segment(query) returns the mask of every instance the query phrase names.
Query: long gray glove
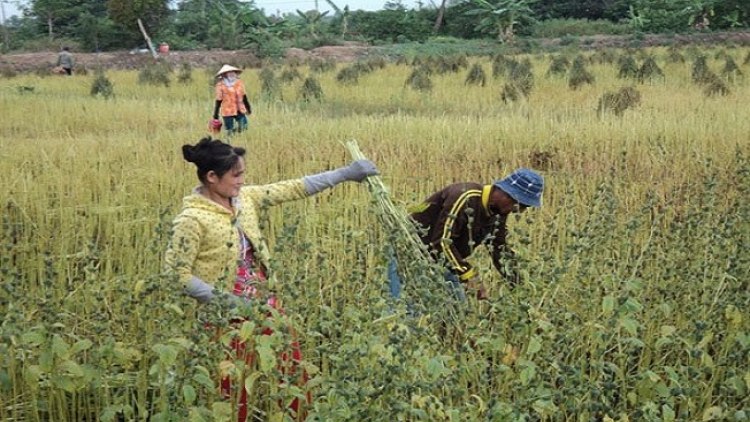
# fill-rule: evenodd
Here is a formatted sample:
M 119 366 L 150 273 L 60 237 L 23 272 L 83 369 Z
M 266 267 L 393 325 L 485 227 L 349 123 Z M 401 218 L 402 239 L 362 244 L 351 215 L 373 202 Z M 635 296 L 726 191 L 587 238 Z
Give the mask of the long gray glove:
M 380 174 L 374 163 L 369 160 L 362 159 L 352 162 L 350 165 L 333 170 L 303 177 L 306 191 L 311 195 L 332 187 L 340 183 L 347 181 L 351 181 L 362 182 L 366 177 Z
M 210 285 L 202 280 L 196 277 L 192 277 L 189 282 L 188 286 L 186 288 L 186 294 L 191 297 L 195 299 L 200 303 L 204 304 L 210 302 L 214 297 L 214 287 Z
M 186 289 L 186 294 L 192 298 L 196 299 L 199 303 L 204 304 L 208 303 L 216 298 L 220 300 L 220 304 L 224 303 L 230 308 L 234 308 L 238 306 L 248 306 L 251 304 L 250 299 L 230 294 L 222 293 L 214 294 L 214 287 L 196 277 L 192 277 Z

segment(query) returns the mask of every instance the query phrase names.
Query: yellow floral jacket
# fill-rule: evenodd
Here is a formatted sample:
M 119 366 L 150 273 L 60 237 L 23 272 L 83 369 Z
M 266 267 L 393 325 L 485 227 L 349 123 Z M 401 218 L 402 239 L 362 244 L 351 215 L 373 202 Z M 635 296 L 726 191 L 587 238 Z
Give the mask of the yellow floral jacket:
M 174 219 L 172 236 L 165 257 L 167 273 L 178 273 L 181 284 L 186 287 L 192 277 L 197 277 L 220 291 L 231 292 L 236 274 L 238 260 L 240 256 L 239 237 L 237 226 L 241 227 L 254 246 L 257 259 L 267 266 L 270 258 L 267 246 L 263 240 L 259 225 L 259 215 L 261 208 L 308 197 L 302 178 L 263 185 L 250 185 L 242 187 L 239 197 L 235 198 L 235 209 L 234 213 L 196 192 L 183 198 L 183 207 L 179 215 Z

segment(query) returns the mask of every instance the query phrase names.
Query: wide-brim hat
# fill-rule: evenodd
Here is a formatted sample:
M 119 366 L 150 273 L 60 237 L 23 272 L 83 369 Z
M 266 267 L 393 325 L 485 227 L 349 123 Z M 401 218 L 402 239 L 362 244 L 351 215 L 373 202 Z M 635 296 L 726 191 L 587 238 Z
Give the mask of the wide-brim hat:
M 495 181 L 494 185 L 510 196 L 521 205 L 532 207 L 540 207 L 542 194 L 544 189 L 544 180 L 542 176 L 532 170 L 526 169 L 519 169 L 502 180 Z
M 232 66 L 224 64 L 216 74 L 216 77 L 220 77 L 223 74 L 229 72 L 234 72 L 238 74 L 242 72 L 242 70 Z

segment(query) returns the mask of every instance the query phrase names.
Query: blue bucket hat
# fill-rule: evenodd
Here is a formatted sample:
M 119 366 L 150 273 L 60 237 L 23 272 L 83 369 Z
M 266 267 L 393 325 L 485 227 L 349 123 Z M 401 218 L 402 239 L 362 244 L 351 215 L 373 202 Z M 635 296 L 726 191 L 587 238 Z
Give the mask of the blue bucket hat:
M 533 207 L 541 207 L 541 198 L 544 187 L 544 180 L 542 176 L 532 170 L 526 169 L 519 169 L 502 180 L 495 181 L 494 186 L 500 189 L 522 205 Z

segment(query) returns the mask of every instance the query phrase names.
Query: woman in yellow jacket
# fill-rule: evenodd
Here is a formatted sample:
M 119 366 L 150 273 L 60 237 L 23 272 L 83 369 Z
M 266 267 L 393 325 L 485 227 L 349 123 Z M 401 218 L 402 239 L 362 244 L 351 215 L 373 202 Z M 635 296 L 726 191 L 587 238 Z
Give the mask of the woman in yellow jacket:
M 182 210 L 173 222 L 173 232 L 165 257 L 168 273 L 175 274 L 187 293 L 201 304 L 220 299 L 235 304 L 254 303 L 260 299 L 259 287 L 266 281 L 269 258 L 268 249 L 262 237 L 259 224 L 259 215 L 261 208 L 308 197 L 343 182 L 350 181 L 360 182 L 369 176 L 379 174 L 376 167 L 370 160 L 358 160 L 338 169 L 265 185 L 245 185 L 245 150 L 206 136 L 195 145 L 183 145 L 182 150 L 185 159 L 196 165 L 200 185 L 184 198 Z M 238 421 L 244 421 L 247 414 L 246 393 L 242 388 Z M 292 359 L 298 362 L 301 358 L 298 347 L 292 344 Z M 271 296 L 266 301 L 269 306 L 279 309 L 276 298 Z M 244 353 L 244 344 L 234 344 L 238 353 Z M 228 390 L 228 380 L 224 380 L 223 389 Z M 293 410 L 297 412 L 297 404 L 293 404 Z M 252 359 L 252 353 L 247 358 Z
M 244 83 L 239 77 L 241 70 L 235 67 L 229 65 L 225 65 L 215 74 L 218 80 L 215 86 L 215 101 L 213 115 L 214 121 L 218 120 L 220 112 L 222 117 L 224 127 L 228 134 L 232 134 L 236 132 L 241 132 L 247 129 L 248 125 L 248 120 L 247 115 L 252 114 L 252 108 L 247 97 Z

